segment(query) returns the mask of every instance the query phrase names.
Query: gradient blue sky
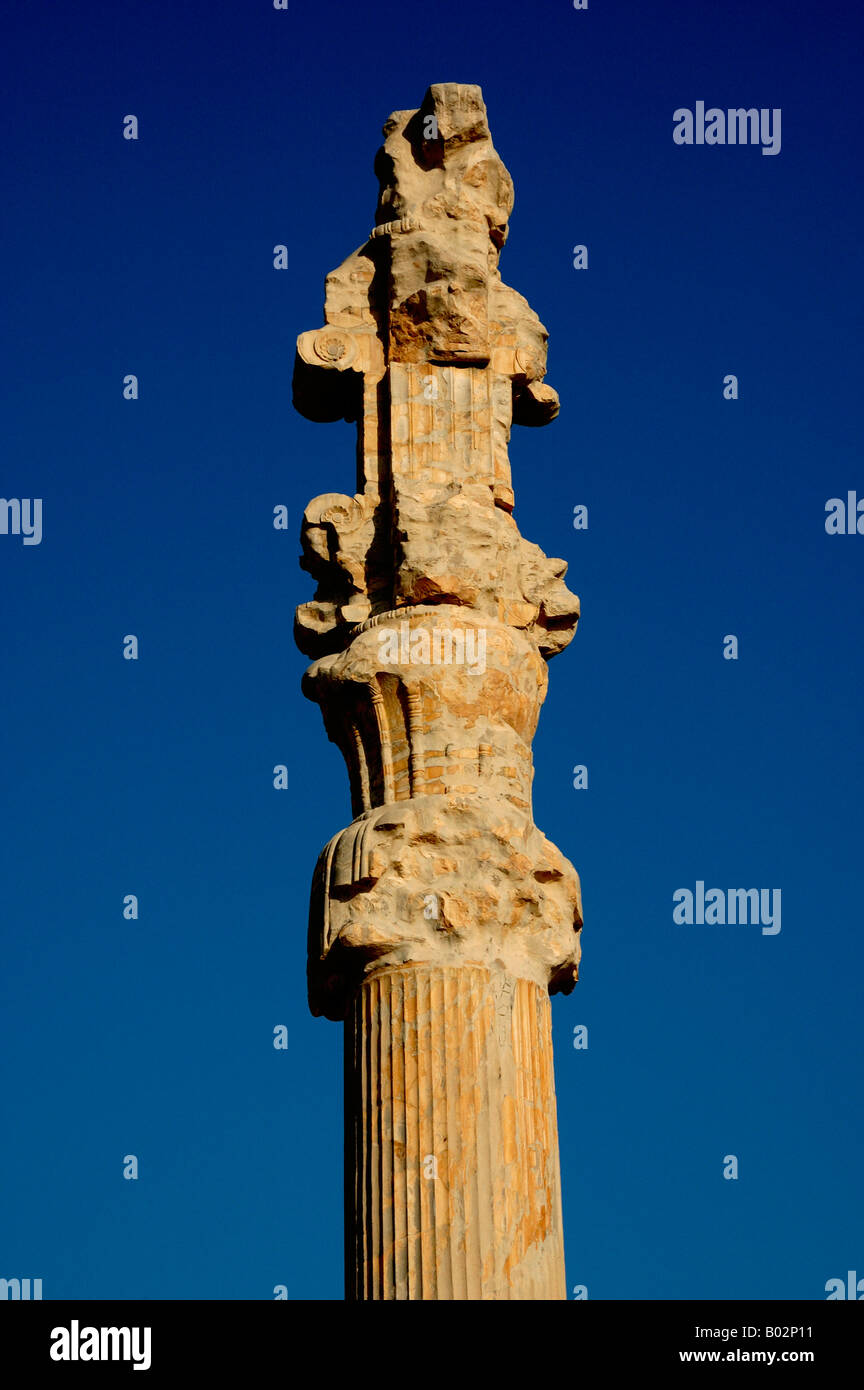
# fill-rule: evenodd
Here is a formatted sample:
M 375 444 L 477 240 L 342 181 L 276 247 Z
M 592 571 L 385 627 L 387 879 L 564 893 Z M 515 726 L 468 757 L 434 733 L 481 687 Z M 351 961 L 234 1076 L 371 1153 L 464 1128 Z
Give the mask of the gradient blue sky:
M 10 298 L 2 373 L 2 495 L 44 499 L 42 545 L 1 535 L 4 831 L 0 845 L 4 1139 L 0 1147 L 0 1276 L 42 1277 L 45 1297 L 269 1299 L 278 1283 L 294 1298 L 342 1298 L 341 1028 L 307 1014 L 304 971 L 307 889 L 318 850 L 350 817 L 346 771 L 299 687 L 304 661 L 291 642 L 293 607 L 312 593 L 297 564 L 301 510 L 320 491 L 353 491 L 353 429 L 305 422 L 290 406 L 294 337 L 320 323 L 324 276 L 367 236 L 376 205 L 372 160 L 389 111 L 418 105 L 431 81 L 479 82 L 517 197 L 501 271 L 550 329 L 549 376 L 563 409 L 548 430 L 515 430 L 511 450 L 520 530 L 568 563 L 584 616 L 573 645 L 554 663 L 536 746 L 535 819 L 581 871 L 585 909 L 583 978 L 572 997 L 553 1001 L 568 1278 L 596 1299 L 823 1298 L 826 1279 L 864 1268 L 861 1092 L 862 537 L 825 535 L 825 500 L 864 486 L 861 463 L 860 12 L 856 3 L 612 3 L 378 4 L 291 3 L 31 4 L 4 14 L 3 262 Z M 782 888 L 782 931 L 674 926 L 671 894 L 701 879 L 711 886 Z M 674 145 L 672 111 L 706 104 L 782 108 L 782 152 Z M 284 503 L 298 530 L 273 531 L 272 507 Z M 293 792 L 272 789 L 274 764 L 288 764 Z M 124 894 L 140 895 L 140 921 L 122 920 Z M 141 639 L 137 664 L 120 656 L 125 633 Z M 572 269 L 573 244 L 589 245 L 589 271 Z M 740 400 L 722 400 L 724 374 L 740 377 Z M 589 790 L 572 790 L 573 764 L 588 764 Z M 739 636 L 740 660 L 722 660 L 724 634 Z M 575 504 L 589 505 L 589 531 L 572 530 Z M 121 398 L 128 372 L 140 376 L 140 400 Z M 139 1181 L 122 1180 L 125 1154 L 139 1156 Z M 572 1049 L 573 1025 L 589 1026 L 589 1050 Z M 290 270 L 273 270 L 274 244 L 288 245 Z M 138 142 L 121 138 L 127 112 L 140 119 Z M 274 1025 L 288 1026 L 289 1051 L 273 1050 Z M 721 1177 L 728 1153 L 739 1156 L 739 1181 Z

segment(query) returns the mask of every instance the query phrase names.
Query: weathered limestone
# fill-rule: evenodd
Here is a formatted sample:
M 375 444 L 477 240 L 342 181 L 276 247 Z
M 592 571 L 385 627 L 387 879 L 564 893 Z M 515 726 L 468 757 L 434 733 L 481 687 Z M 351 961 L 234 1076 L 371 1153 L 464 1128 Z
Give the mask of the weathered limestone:
M 543 425 L 558 413 L 557 395 L 544 382 L 547 332 L 523 298 L 502 283 L 497 265 L 513 200 L 512 182 L 493 147 L 480 90 L 470 85 L 431 86 L 419 110 L 391 115 L 376 163 L 380 192 L 375 226 L 366 242 L 326 279 L 325 328 L 300 334 L 294 376 L 294 404 L 311 419 L 357 421 L 357 494 L 324 494 L 303 515 L 301 564 L 317 581 L 315 598 L 297 608 L 295 640 L 312 659 L 303 691 L 321 705 L 327 732 L 346 757 L 355 819 L 322 851 L 312 885 L 308 967 L 311 1011 L 346 1023 L 346 1293 L 352 1299 L 559 1299 L 565 1294 L 549 993 L 572 990 L 578 971 L 581 906 L 577 872 L 533 823 L 531 744 L 547 685 L 546 661 L 572 640 L 579 604 L 564 584 L 566 566 L 521 537 L 515 522 L 508 450 L 511 424 Z
M 466 965 L 406 966 L 373 974 L 353 997 L 345 1028 L 346 1088 L 346 1189 L 351 1219 L 346 1226 L 346 1264 L 349 1299 L 565 1299 L 549 998 L 547 989 L 523 978 Z

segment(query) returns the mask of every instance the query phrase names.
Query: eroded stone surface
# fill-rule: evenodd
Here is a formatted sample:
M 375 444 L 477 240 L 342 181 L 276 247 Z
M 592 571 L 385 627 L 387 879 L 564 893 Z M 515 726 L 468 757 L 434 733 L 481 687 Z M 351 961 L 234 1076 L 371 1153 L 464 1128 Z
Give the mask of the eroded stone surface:
M 364 813 L 330 842 L 321 855 L 313 884 L 309 947 L 310 1004 L 313 1012 L 343 1019 L 349 999 L 363 979 L 387 966 L 426 962 L 455 965 L 466 961 L 570 993 L 576 980 L 580 947 L 573 934 L 582 922 L 579 880 L 571 864 L 524 813 L 476 788 L 461 795 L 429 796 L 382 806 Z
M 469 604 L 533 633 L 546 656 L 563 649 L 574 633 L 579 603 L 562 582 L 567 567 L 521 537 L 512 519 L 513 495 L 507 447 L 512 422 L 539 426 L 557 415 L 558 396 L 545 382 L 547 332 L 523 297 L 502 282 L 497 263 L 512 205 L 512 182 L 493 146 L 479 88 L 452 83 L 431 86 L 419 111 L 392 115 L 375 165 L 381 185 L 375 225 L 367 241 L 326 278 L 325 328 L 300 334 L 295 365 L 294 396 L 296 407 L 313 420 L 354 420 L 358 426 L 358 490 L 354 498 L 328 493 L 309 504 L 302 529 L 303 565 L 319 583 L 316 598 L 298 608 L 295 635 L 302 650 L 314 657 L 346 644 L 359 617 L 431 599 Z

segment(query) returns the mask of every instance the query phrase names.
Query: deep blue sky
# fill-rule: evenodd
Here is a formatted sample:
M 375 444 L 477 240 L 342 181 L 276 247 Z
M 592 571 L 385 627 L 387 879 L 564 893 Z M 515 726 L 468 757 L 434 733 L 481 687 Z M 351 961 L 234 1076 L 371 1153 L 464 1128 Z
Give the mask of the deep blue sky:
M 864 488 L 861 460 L 860 19 L 857 3 L 647 3 L 436 0 L 436 5 L 299 3 L 47 4 L 9 6 L 3 18 L 3 265 L 11 299 L 2 369 L 2 495 L 44 499 L 42 545 L 0 535 L 3 628 L 2 1073 L 6 1135 L 0 1147 L 0 1276 L 42 1277 L 45 1297 L 192 1298 L 342 1298 L 341 1028 L 307 1014 L 304 977 L 307 892 L 317 851 L 351 817 L 344 766 L 299 687 L 304 661 L 291 642 L 293 608 L 313 591 L 297 563 L 301 510 L 320 491 L 353 491 L 353 429 L 307 423 L 290 406 L 295 335 L 320 324 L 324 276 L 368 235 L 377 194 L 371 164 L 389 111 L 418 105 L 431 81 L 479 82 L 517 198 L 501 272 L 546 322 L 561 416 L 548 430 L 514 430 L 511 453 L 521 532 L 567 562 L 584 614 L 574 644 L 554 663 L 536 745 L 535 819 L 581 871 L 585 909 L 583 977 L 573 996 L 553 1002 L 568 1277 L 598 1299 L 817 1298 L 828 1278 L 863 1269 L 861 1067 L 862 536 L 826 536 L 825 500 Z M 696 104 L 782 108 L 782 152 L 674 145 L 671 113 Z M 702 879 L 710 886 L 782 888 L 782 931 L 673 925 L 672 892 Z M 272 507 L 283 502 L 298 529 L 273 531 Z M 288 764 L 293 791 L 272 789 L 274 764 Z M 140 895 L 140 921 L 122 920 L 124 894 Z M 121 659 L 125 633 L 140 637 L 138 663 Z M 140 400 L 122 400 L 124 374 L 140 376 Z M 589 790 L 572 790 L 573 764 L 588 764 Z M 574 504 L 589 505 L 589 531 L 571 528 Z M 740 660 L 722 660 L 724 634 L 739 636 Z M 725 374 L 739 375 L 740 400 L 723 401 Z M 589 245 L 589 270 L 572 269 L 574 244 Z M 139 116 L 139 141 L 121 138 L 125 114 Z M 288 245 L 290 270 L 273 270 L 274 244 Z M 740 1179 L 723 1180 L 724 1155 L 738 1156 Z M 289 1051 L 272 1048 L 276 1024 L 289 1027 Z M 121 1177 L 127 1153 L 140 1161 L 138 1182 Z M 590 1028 L 587 1052 L 570 1044 L 578 1023 Z

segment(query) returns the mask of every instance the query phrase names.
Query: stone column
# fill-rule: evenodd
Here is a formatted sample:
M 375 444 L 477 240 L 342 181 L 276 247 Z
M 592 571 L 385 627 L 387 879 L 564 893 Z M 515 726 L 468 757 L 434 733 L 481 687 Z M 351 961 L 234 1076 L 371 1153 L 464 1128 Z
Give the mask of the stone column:
M 512 203 L 512 183 L 491 142 L 481 93 L 475 86 L 431 86 L 419 110 L 391 115 L 377 163 L 381 189 L 375 227 L 364 245 L 326 279 L 325 328 L 300 335 L 295 366 L 295 405 L 312 419 L 357 421 L 358 484 L 354 497 L 328 493 L 312 501 L 303 517 L 301 565 L 318 581 L 315 598 L 298 609 L 294 635 L 313 663 L 303 679 L 348 767 L 354 818 L 322 851 L 313 881 L 307 953 L 312 1013 L 345 1022 L 346 1296 L 350 1299 L 558 1299 L 566 1297 L 549 994 L 570 991 L 577 979 L 581 906 L 577 872 L 533 823 L 531 743 L 547 685 L 547 661 L 572 640 L 579 604 L 563 583 L 567 567 L 522 538 L 515 524 L 508 449 L 511 424 L 544 425 L 558 412 L 557 395 L 545 383 L 546 331 L 526 302 L 499 279 L 498 260 Z

